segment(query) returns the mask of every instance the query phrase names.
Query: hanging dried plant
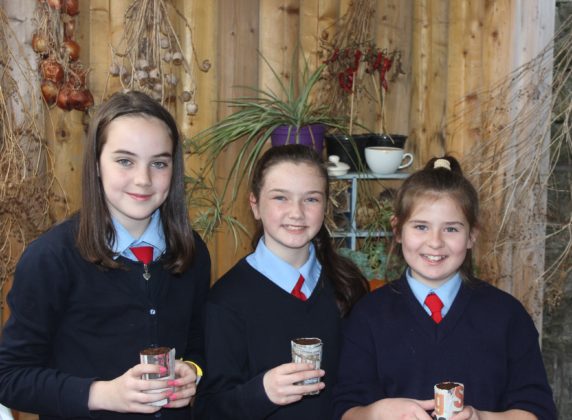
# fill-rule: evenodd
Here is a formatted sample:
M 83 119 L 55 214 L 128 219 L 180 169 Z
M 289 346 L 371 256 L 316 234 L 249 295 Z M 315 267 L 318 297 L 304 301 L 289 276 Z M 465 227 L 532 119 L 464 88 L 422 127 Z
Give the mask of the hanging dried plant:
M 572 202 L 572 176 L 561 172 L 560 185 L 555 186 L 558 165 L 572 162 L 572 132 L 570 124 L 572 120 L 572 75 L 570 71 L 572 60 L 572 18 L 568 18 L 555 38 L 539 55 L 510 74 L 489 91 L 477 93 L 479 97 L 486 98 L 480 105 L 480 109 L 490 110 L 483 115 L 480 127 L 484 138 L 465 156 L 463 165 L 481 191 L 483 220 L 496 220 L 489 241 L 482 246 L 488 253 L 482 256 L 479 268 L 484 278 L 495 279 L 501 283 L 513 277 L 512 266 L 529 266 L 539 253 L 544 257 L 546 246 L 555 240 L 563 245 L 560 252 L 538 277 L 531 281 L 536 286 L 524 295 L 527 302 L 536 300 L 536 294 L 545 290 L 545 299 L 549 306 L 557 304 L 564 290 L 564 282 L 572 269 L 572 219 L 569 212 L 563 223 L 552 223 L 547 217 L 552 209 Z M 481 112 L 471 106 L 472 100 L 458 104 L 461 120 L 469 114 Z M 452 134 L 461 129 L 455 120 L 447 128 Z M 506 262 L 519 255 L 528 256 L 507 266 Z M 536 310 L 542 305 L 529 305 Z M 544 205 L 548 196 L 548 210 Z
M 41 92 L 48 107 L 55 103 L 60 109 L 85 111 L 94 105 L 93 97 L 87 86 L 86 76 L 88 71 L 79 60 L 80 46 L 74 39 L 76 27 L 76 21 L 79 10 L 78 0 L 50 0 L 39 2 L 36 8 L 35 17 L 37 24 L 37 29 L 32 39 L 32 48 L 38 54 L 40 74 L 42 78 L 41 87 Z
M 196 97 L 197 86 L 196 84 L 195 67 L 204 72 L 209 71 L 210 63 L 207 59 L 199 63 L 196 55 L 191 28 L 186 19 L 169 0 L 134 0 L 127 9 L 124 19 L 125 32 L 118 46 L 112 49 L 112 63 L 109 70 L 110 77 L 118 77 L 124 90 L 142 90 L 166 106 L 170 106 L 178 95 L 184 103 L 187 114 L 194 115 L 198 112 Z M 191 59 L 186 58 L 182 46 L 171 19 L 173 11 L 183 22 L 190 35 Z M 188 85 L 183 87 L 179 76 L 182 70 L 187 76 Z
M 372 41 L 371 24 L 372 18 L 375 14 L 375 0 L 355 0 L 349 3 L 346 13 L 329 29 L 322 32 L 320 40 L 320 55 L 326 66 L 323 76 L 324 82 L 320 88 L 318 96 L 319 102 L 326 105 L 334 115 L 349 115 L 349 121 L 348 131 L 352 135 L 357 106 L 364 98 L 376 104 L 380 122 L 375 131 L 381 133 L 385 133 L 385 100 L 390 82 L 395 81 L 400 74 L 404 74 L 401 63 L 401 52 L 377 46 Z M 329 31 L 335 32 L 333 37 Z
M 0 327 L 2 323 L 2 292 L 6 282 L 11 278 L 17 259 L 27 243 L 52 224 L 49 214 L 49 192 L 54 181 L 51 163 L 43 134 L 43 112 L 41 100 L 37 95 L 32 94 L 37 88 L 37 76 L 25 56 L 21 53 L 24 49 L 17 41 L 23 37 L 17 35 L 12 31 L 9 18 L 5 14 L 4 9 L 0 6 L 0 204 Z M 46 71 L 53 80 L 59 79 L 59 71 Z

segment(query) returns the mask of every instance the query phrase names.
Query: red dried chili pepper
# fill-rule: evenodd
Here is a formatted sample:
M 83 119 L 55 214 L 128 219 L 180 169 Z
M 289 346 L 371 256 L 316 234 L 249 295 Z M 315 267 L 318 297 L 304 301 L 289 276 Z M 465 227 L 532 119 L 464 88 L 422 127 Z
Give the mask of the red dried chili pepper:
M 354 60 L 353 71 L 357 71 L 359 66 L 360 58 L 361 60 L 362 52 L 358 49 L 357 49 L 354 54 Z
M 334 53 L 333 51 L 332 56 L 325 61 L 325 64 L 331 63 L 337 61 L 337 60 L 339 56 L 339 48 L 335 48 Z
M 384 57 L 383 52 L 379 51 L 376 56 L 375 61 L 372 67 L 373 67 L 373 71 L 374 71 L 378 70 L 381 64 L 383 57 Z
M 387 91 L 388 89 L 388 83 L 386 79 L 386 75 L 388 71 L 389 71 L 391 67 L 393 62 L 390 58 L 386 57 L 384 57 L 383 63 L 382 67 L 380 71 L 380 83 L 383 88 Z
M 393 62 L 393 60 L 387 57 L 384 57 L 383 64 L 383 68 L 386 72 L 389 71 L 392 66 Z
M 354 73 L 352 68 L 349 68 L 344 71 L 338 74 L 338 78 L 339 84 L 343 91 L 350 94 L 352 93 L 353 81 Z

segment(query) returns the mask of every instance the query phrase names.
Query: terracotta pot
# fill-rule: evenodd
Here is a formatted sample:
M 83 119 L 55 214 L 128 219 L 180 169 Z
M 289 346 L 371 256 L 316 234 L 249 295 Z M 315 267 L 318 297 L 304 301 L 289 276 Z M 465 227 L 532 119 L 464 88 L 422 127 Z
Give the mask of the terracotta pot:
M 382 279 L 370 279 L 369 282 L 370 291 L 372 291 L 386 284 L 386 281 Z

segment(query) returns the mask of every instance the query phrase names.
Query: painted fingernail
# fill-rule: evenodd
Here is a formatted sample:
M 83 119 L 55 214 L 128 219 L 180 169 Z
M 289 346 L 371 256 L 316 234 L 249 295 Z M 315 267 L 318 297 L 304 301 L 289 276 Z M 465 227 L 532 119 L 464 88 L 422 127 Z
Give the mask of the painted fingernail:
M 178 398 L 177 394 L 174 393 L 172 394 L 168 397 L 169 399 L 169 401 L 174 401 Z
M 160 373 L 163 374 L 167 372 L 167 368 L 163 366 L 160 366 Z
M 179 385 L 177 380 L 170 380 L 167 382 L 168 386 L 170 386 L 175 387 Z

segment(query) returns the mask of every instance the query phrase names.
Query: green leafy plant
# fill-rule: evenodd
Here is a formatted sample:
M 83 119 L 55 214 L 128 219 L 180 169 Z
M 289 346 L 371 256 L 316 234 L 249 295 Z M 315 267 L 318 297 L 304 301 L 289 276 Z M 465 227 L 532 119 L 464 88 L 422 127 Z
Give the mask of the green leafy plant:
M 364 199 L 360 201 L 360 206 L 357 211 L 356 220 L 358 230 L 377 233 L 363 239 L 358 249 L 354 250 L 343 247 L 339 249 L 339 253 L 349 258 L 357 265 L 368 280 L 392 280 L 400 276 L 405 266 L 403 258 L 391 249 L 392 238 L 391 218 L 393 214 L 392 200 L 395 190 L 387 188 L 375 198 L 372 191 L 364 191 L 365 195 Z M 376 235 L 381 232 L 384 236 Z
M 236 111 L 225 117 L 210 127 L 197 134 L 189 146 L 192 153 L 206 154 L 208 163 L 212 169 L 217 158 L 229 145 L 242 140 L 235 161 L 228 174 L 224 189 L 225 193 L 230 183 L 234 182 L 232 199 L 234 199 L 239 186 L 245 176 L 249 176 L 255 163 L 271 134 L 277 127 L 285 125 L 291 126 L 295 130 L 308 125 L 319 124 L 338 129 L 344 128 L 343 119 L 331 115 L 327 106 L 314 104 L 312 100 L 312 92 L 319 82 L 325 66 L 323 65 L 311 72 L 305 61 L 304 66 L 299 82 L 292 76 L 287 84 L 266 59 L 262 57 L 277 82 L 279 92 L 267 89 L 243 87 L 253 93 L 251 95 L 220 101 Z M 299 51 L 295 52 L 292 62 L 291 75 L 299 74 L 296 57 Z
M 236 246 L 240 241 L 240 233 L 248 234 L 244 225 L 238 220 L 226 211 L 223 201 L 217 192 L 212 182 L 203 175 L 194 174 L 194 176 L 185 176 L 188 207 L 192 215 L 192 225 L 195 230 L 199 232 L 204 240 L 208 242 L 221 226 L 226 226 L 231 234 Z
M 351 259 L 358 267 L 368 280 L 384 280 L 389 281 L 398 278 L 402 273 L 405 267 L 405 264 L 401 257 L 389 252 L 391 238 L 377 238 L 374 240 L 368 241 L 368 243 L 358 250 L 352 250 L 348 248 L 339 248 L 338 253 Z

